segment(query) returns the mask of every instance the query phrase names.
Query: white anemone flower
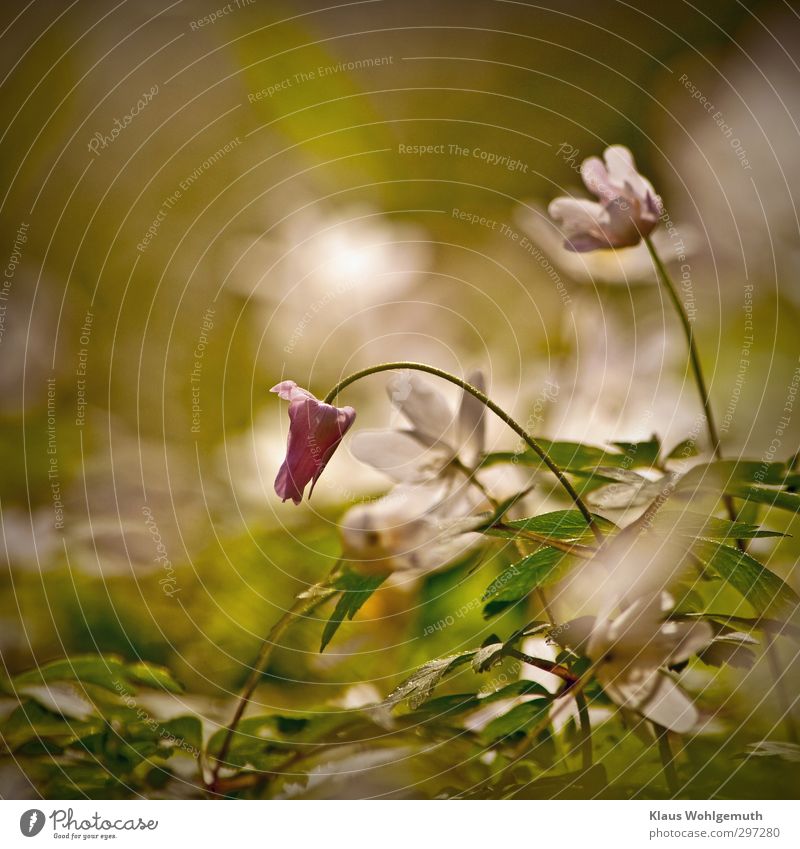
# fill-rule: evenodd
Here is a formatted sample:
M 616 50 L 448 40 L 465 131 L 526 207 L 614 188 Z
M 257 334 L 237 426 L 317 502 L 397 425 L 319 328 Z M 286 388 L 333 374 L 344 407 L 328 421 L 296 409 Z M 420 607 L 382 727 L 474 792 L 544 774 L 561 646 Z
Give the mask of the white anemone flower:
M 710 644 L 713 638 L 713 631 L 706 622 L 672 622 L 664 618 L 671 605 L 671 596 L 662 592 L 651 600 L 638 598 L 614 618 L 586 618 L 572 621 L 567 632 L 572 644 L 584 634 L 582 651 L 597 665 L 595 674 L 604 691 L 619 707 L 633 711 L 658 725 L 678 733 L 689 733 L 697 724 L 699 716 L 696 706 L 675 680 L 668 668 L 687 660 Z
M 469 393 L 463 393 L 458 413 L 454 412 L 443 395 L 427 381 L 415 373 L 403 372 L 392 378 L 387 387 L 391 402 L 408 425 L 401 428 L 358 432 L 350 441 L 350 450 L 357 459 L 372 466 L 396 483 L 395 488 L 379 500 L 354 506 L 342 517 L 341 530 L 345 557 L 359 560 L 367 568 L 371 562 L 375 569 L 428 571 L 448 564 L 479 543 L 483 536 L 469 532 L 476 514 L 491 509 L 491 502 L 474 468 L 484 449 L 485 430 L 483 405 Z M 467 380 L 478 388 L 483 388 L 483 375 L 474 372 Z
M 662 204 L 651 183 L 637 170 L 630 150 L 622 145 L 612 145 L 605 150 L 603 159 L 591 157 L 583 161 L 580 171 L 585 185 L 599 200 L 593 201 L 568 197 L 555 198 L 548 207 L 549 214 L 561 227 L 566 249 L 575 252 L 587 252 L 601 249 L 634 247 L 656 227 L 662 213 Z

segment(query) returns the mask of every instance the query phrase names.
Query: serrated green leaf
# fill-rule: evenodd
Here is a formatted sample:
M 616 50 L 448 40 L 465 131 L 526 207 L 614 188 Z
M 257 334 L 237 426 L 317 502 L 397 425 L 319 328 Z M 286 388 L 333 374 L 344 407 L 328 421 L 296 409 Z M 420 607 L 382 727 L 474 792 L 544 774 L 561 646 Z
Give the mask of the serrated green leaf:
M 184 743 L 195 750 L 199 751 L 202 746 L 202 724 L 200 720 L 197 716 L 186 715 L 165 721 L 161 725 L 164 731 L 176 740 Z
M 672 448 L 666 457 L 666 461 L 678 459 L 684 459 L 696 456 L 700 453 L 697 446 L 696 440 L 692 439 L 687 439 L 680 442 Z
M 526 680 L 520 680 L 507 684 L 499 689 L 480 697 L 481 704 L 491 703 L 507 699 L 530 695 L 535 695 L 547 698 L 552 698 L 552 694 L 543 686 L 537 682 Z
M 183 688 L 166 668 L 141 661 L 129 663 L 114 655 L 79 655 L 64 658 L 47 663 L 14 677 L 13 683 L 16 688 L 29 684 L 39 684 L 60 681 L 78 681 L 88 684 L 93 684 L 112 692 L 118 693 L 126 689 L 134 690 L 137 684 L 174 693 L 183 693 Z
M 515 737 L 528 734 L 542 719 L 546 715 L 552 700 L 543 698 L 530 700 L 512 708 L 507 712 L 488 723 L 481 733 L 481 737 L 486 744 L 491 744 L 500 742 L 510 737 Z
M 509 567 L 489 585 L 483 596 L 481 601 L 496 602 L 512 602 L 522 598 L 535 589 L 547 586 L 563 578 L 567 571 L 577 562 L 577 558 L 550 546 L 543 546 L 536 551 Z
M 505 646 L 502 642 L 498 641 L 483 646 L 476 651 L 472 659 L 472 665 L 475 672 L 480 673 L 487 670 L 502 659 Z
M 678 482 L 678 489 L 688 488 L 715 489 L 726 492 L 732 487 L 752 485 L 761 486 L 782 486 L 791 478 L 791 473 L 784 462 L 764 462 L 744 460 L 725 460 L 699 464 L 691 468 Z
M 323 631 L 320 648 L 320 652 L 324 651 L 346 617 L 351 621 L 357 612 L 375 591 L 386 579 L 386 575 L 367 575 L 352 571 L 346 571 L 334 581 L 333 586 L 342 592 L 336 604 L 333 612 Z
M 395 689 L 386 699 L 384 704 L 392 708 L 406 699 L 412 709 L 417 709 L 429 698 L 434 689 L 445 675 L 462 665 L 469 662 L 475 656 L 475 651 L 469 651 L 458 654 L 436 659 L 428 662 L 415 671 L 413 675 Z
M 506 522 L 503 525 L 519 530 L 531 532 L 563 541 L 572 542 L 595 541 L 594 535 L 582 513 L 576 510 L 559 510 L 535 516 Z M 593 518 L 599 529 L 604 533 L 609 534 L 617 529 L 615 524 L 601 516 L 593 514 Z
M 711 612 L 678 612 L 668 617 L 677 621 L 688 621 L 699 619 L 730 628 L 762 631 L 772 634 L 782 634 L 800 641 L 800 627 L 779 620 L 760 617 L 754 618 L 728 615 Z
M 758 612 L 785 611 L 796 608 L 800 601 L 796 593 L 780 578 L 750 555 L 736 548 L 719 543 L 700 540 L 692 547 L 692 551 L 702 562 L 710 567 L 724 580 L 731 584 Z
M 737 668 L 751 668 L 755 662 L 756 656 L 751 647 L 758 645 L 757 641 L 745 633 L 737 632 L 716 635 L 712 640 L 697 656 L 705 664 L 718 667 L 725 665 Z
M 170 693 L 179 694 L 183 692 L 183 687 L 173 676 L 167 668 L 141 661 L 125 665 L 125 674 L 129 682 L 133 682 L 137 684 L 155 689 L 162 689 Z
M 659 456 L 661 451 L 661 443 L 659 438 L 654 433 L 650 439 L 638 442 L 612 442 L 611 444 L 621 452 L 625 458 L 625 465 L 630 468 L 641 467 L 651 467 L 657 465 Z
M 800 512 L 800 494 L 783 490 L 777 490 L 756 486 L 731 486 L 726 489 L 727 494 L 752 502 L 786 510 L 795 513 Z
M 657 531 L 667 530 L 671 533 L 676 533 L 689 537 L 696 538 L 701 537 L 710 539 L 731 540 L 787 536 L 780 532 L 763 529 L 755 525 L 743 522 L 733 522 L 729 520 L 687 511 L 675 511 L 663 510 L 656 514 L 652 528 Z
M 63 746 L 75 740 L 101 730 L 105 724 L 100 717 L 90 717 L 85 720 L 68 719 L 45 708 L 31 700 L 27 700 L 13 711 L 2 724 L 1 735 L 6 746 L 12 750 L 28 741 L 43 738 L 56 741 Z

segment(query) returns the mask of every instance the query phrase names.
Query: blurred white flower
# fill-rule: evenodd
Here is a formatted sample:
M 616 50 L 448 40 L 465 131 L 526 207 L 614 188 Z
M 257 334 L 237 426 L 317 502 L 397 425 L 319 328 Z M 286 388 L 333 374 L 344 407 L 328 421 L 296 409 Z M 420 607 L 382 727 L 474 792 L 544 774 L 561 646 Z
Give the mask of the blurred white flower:
M 271 357 L 272 369 L 277 352 L 287 355 L 302 354 L 307 340 L 309 360 L 319 352 L 319 340 L 343 331 L 346 324 L 348 350 L 357 347 L 358 339 L 369 340 L 375 336 L 375 328 L 368 315 L 359 316 L 361 312 L 402 294 L 426 271 L 430 263 L 430 251 L 425 231 L 414 225 L 397 221 L 384 214 L 360 207 L 345 208 L 334 212 L 323 212 L 308 205 L 289 215 L 263 235 L 247 234 L 234 241 L 227 279 L 228 288 L 247 298 L 255 311 L 254 317 L 260 328 L 271 327 L 262 344 L 263 355 Z
M 561 225 L 566 250 L 577 252 L 587 252 L 599 249 L 628 247 L 636 245 L 654 229 L 662 213 L 661 201 L 649 181 L 638 172 L 629 149 L 621 145 L 612 145 L 604 152 L 604 161 L 597 157 L 590 157 L 582 162 L 581 173 L 585 186 L 598 198 L 598 202 L 563 196 L 552 201 L 548 208 L 549 215 Z
M 456 415 L 443 395 L 424 378 L 413 372 L 404 372 L 392 377 L 387 388 L 393 405 L 410 426 L 399 429 L 363 431 L 354 434 L 349 449 L 357 459 L 372 466 L 398 484 L 389 494 L 373 502 L 356 505 L 347 512 L 340 523 L 345 556 L 381 570 L 405 569 L 427 571 L 446 565 L 480 542 L 482 535 L 467 532 L 472 524 L 468 518 L 491 508 L 491 501 L 473 469 L 484 447 L 484 407 L 474 396 L 464 392 Z M 467 381 L 483 389 L 483 376 L 474 372 Z
M 354 434 L 349 443 L 350 452 L 359 460 L 372 466 L 397 483 L 421 483 L 436 478 L 463 475 L 471 470 L 483 452 L 485 434 L 484 405 L 470 393 L 463 392 L 458 413 L 453 411 L 444 395 L 418 372 L 405 371 L 391 377 L 387 387 L 391 403 L 408 425 L 399 429 L 362 430 Z M 484 378 L 479 371 L 467 376 L 467 382 L 484 391 Z
M 656 270 L 645 244 L 641 242 L 634 246 L 614 249 L 600 249 L 583 253 L 563 250 L 563 234 L 534 201 L 516 208 L 515 219 L 521 228 L 541 250 L 540 264 L 548 262 L 572 279 L 582 283 L 603 283 L 627 285 L 657 284 Z M 680 229 L 658 229 L 652 233 L 651 238 L 658 253 L 667 264 L 681 257 L 685 259 L 696 251 L 699 241 L 696 228 L 681 224 Z
M 619 615 L 611 619 L 599 618 L 593 622 L 585 653 L 597 665 L 595 674 L 607 695 L 620 707 L 632 710 L 662 727 L 682 734 L 691 731 L 698 722 L 698 711 L 691 700 L 678 685 L 667 667 L 683 662 L 709 644 L 713 638 L 712 628 L 705 622 L 688 623 L 663 621 L 672 601 L 666 593 L 654 596 L 651 600 L 637 599 Z M 571 622 L 572 638 L 579 624 Z

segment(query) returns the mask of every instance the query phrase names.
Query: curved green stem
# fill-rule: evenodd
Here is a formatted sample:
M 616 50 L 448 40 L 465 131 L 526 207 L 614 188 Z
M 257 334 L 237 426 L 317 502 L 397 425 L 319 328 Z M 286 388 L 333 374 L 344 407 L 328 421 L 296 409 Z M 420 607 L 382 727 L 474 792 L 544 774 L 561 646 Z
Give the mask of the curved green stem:
M 666 268 L 649 237 L 643 238 L 657 271 L 658 277 L 671 298 L 684 330 L 689 350 L 689 355 L 696 383 L 701 399 L 714 454 L 716 460 L 722 459 L 719 435 L 715 423 L 708 392 L 694 340 L 692 327 L 681 302 L 676 288 Z M 791 739 L 799 739 L 790 710 L 791 706 L 785 694 L 778 688 L 777 695 Z M 732 496 L 723 493 L 723 502 L 731 521 L 736 521 L 739 516 Z M 766 645 L 766 654 L 773 669 L 781 669 L 773 640 Z M 737 547 L 743 551 L 747 550 L 746 540 L 736 540 Z M 653 508 L 657 511 L 661 503 Z
M 669 733 L 667 729 L 654 723 L 653 726 L 657 737 L 660 757 L 666 781 L 670 792 L 674 795 L 680 791 L 680 785 L 674 761 L 674 756 L 671 749 L 668 736 Z
M 325 601 L 336 594 L 337 590 L 327 586 L 327 580 L 314 586 L 301 596 L 297 597 L 292 605 L 271 628 L 262 644 L 254 664 L 242 690 L 232 718 L 227 727 L 225 735 L 219 750 L 214 756 L 215 762 L 208 787 L 210 792 L 214 793 L 218 791 L 220 771 L 224 765 L 232 743 L 234 734 L 246 707 L 256 688 L 276 646 L 277 642 L 283 634 L 296 619 L 309 614 Z
M 582 690 L 578 690 L 575 695 L 579 718 L 581 733 L 581 741 L 582 769 L 587 770 L 593 766 L 593 749 L 591 735 L 591 723 L 585 695 Z
M 722 460 L 721 445 L 699 356 L 695 343 L 692 326 L 680 300 L 676 287 L 649 237 L 643 237 L 646 244 L 660 280 L 667 292 L 674 306 L 682 325 L 687 342 L 690 362 L 706 420 L 707 428 L 713 451 L 713 455 L 716 460 Z M 731 521 L 737 521 L 738 514 L 732 497 L 723 493 L 723 502 Z M 742 551 L 746 551 L 746 541 L 737 540 L 737 545 Z
M 660 258 L 650 238 L 644 236 L 644 241 L 647 247 L 661 283 L 671 299 L 682 325 L 689 350 L 689 358 L 706 419 L 707 428 L 715 459 L 721 459 L 720 440 L 710 402 L 709 394 L 696 345 L 692 326 L 681 301 L 677 290 L 664 264 Z
M 571 498 L 584 517 L 598 542 L 603 542 L 603 536 L 591 513 L 563 472 L 550 458 L 534 438 L 506 412 L 496 404 L 482 391 L 448 372 L 429 365 L 413 362 L 400 361 L 379 364 L 355 372 L 336 384 L 323 400 L 330 405 L 346 387 L 362 378 L 385 371 L 405 369 L 421 371 L 441 378 L 454 384 L 475 397 L 515 432 L 539 457 L 555 476 L 561 485 Z

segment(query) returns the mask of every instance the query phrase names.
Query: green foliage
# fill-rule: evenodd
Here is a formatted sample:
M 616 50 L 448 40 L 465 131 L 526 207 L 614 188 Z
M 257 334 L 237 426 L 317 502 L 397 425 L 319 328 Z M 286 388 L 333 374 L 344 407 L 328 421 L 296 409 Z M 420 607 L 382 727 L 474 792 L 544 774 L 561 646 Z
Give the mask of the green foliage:
M 483 601 L 507 602 L 516 601 L 536 589 L 548 586 L 563 578 L 567 570 L 575 563 L 576 559 L 555 548 L 544 546 L 511 566 L 488 587 L 483 597 Z
M 114 656 L 82 656 L 64 658 L 6 680 L 3 690 L 17 698 L 18 704 L 0 724 L 2 747 L 38 779 L 42 788 L 52 797 L 77 798 L 89 794 L 102 798 L 124 797 L 133 792 L 155 794 L 170 781 L 172 757 L 199 758 L 202 747 L 202 726 L 198 716 L 191 714 L 160 720 L 142 699 L 142 692 L 179 694 L 183 690 L 168 670 L 141 662 L 127 663 Z
M 710 567 L 724 580 L 728 582 L 758 611 L 766 613 L 795 610 L 800 602 L 800 598 L 785 582 L 750 555 L 734 547 L 718 543 L 700 540 L 693 546 L 692 550 L 704 564 Z
M 386 580 L 386 575 L 365 575 L 352 570 L 348 570 L 333 580 L 331 586 L 341 592 L 331 616 L 323 631 L 320 648 L 321 653 L 326 648 L 345 618 L 352 620 L 355 615 L 374 592 Z
M 137 686 L 145 686 L 164 690 L 171 693 L 182 693 L 183 688 L 166 668 L 143 662 L 129 663 L 114 655 L 82 655 L 69 657 L 44 664 L 33 670 L 18 675 L 11 680 L 11 684 L 14 689 L 33 684 L 45 684 L 62 681 L 73 681 L 96 685 L 112 692 L 119 692 L 126 689 L 135 693 Z

